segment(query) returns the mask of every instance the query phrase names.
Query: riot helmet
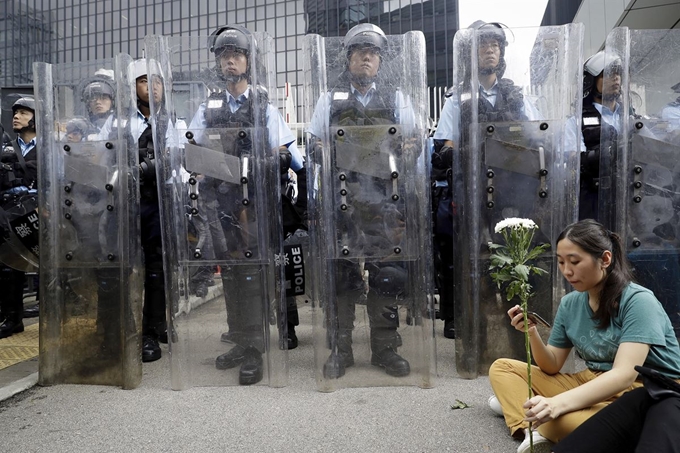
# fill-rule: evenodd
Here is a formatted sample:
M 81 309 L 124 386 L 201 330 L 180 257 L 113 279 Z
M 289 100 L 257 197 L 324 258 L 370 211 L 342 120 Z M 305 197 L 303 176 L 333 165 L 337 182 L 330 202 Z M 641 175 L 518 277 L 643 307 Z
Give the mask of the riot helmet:
M 90 114 L 94 117 L 102 117 L 107 116 L 114 109 L 115 89 L 113 80 L 106 76 L 102 75 L 97 75 L 86 81 L 81 91 L 81 100 L 86 106 Z M 107 98 L 111 101 L 109 105 L 101 101 Z
M 605 51 L 599 51 L 586 60 L 584 64 L 583 95 L 586 99 L 591 93 L 596 97 L 603 97 L 603 92 L 598 88 L 597 83 L 599 77 L 604 77 L 605 69 L 610 76 L 621 75 L 623 71 L 620 59 L 611 55 L 606 55 Z M 617 91 L 610 96 L 614 98 L 620 96 L 620 90 L 615 90 Z
M 479 71 L 481 74 L 488 75 L 494 73 L 501 79 L 506 69 L 505 55 L 505 51 L 508 44 L 507 37 L 505 33 L 503 24 L 496 22 L 492 22 L 488 23 L 481 20 L 477 20 L 471 24 L 468 28 L 473 29 L 477 31 L 476 35 L 478 43 L 478 52 L 489 46 L 493 46 L 493 42 L 497 43 L 498 48 L 500 52 L 498 63 L 491 67 L 480 67 Z
M 345 51 L 346 63 L 346 71 L 351 81 L 360 85 L 365 86 L 369 85 L 375 81 L 382 59 L 387 48 L 387 39 L 382 29 L 375 25 L 367 23 L 363 23 L 352 27 L 345 36 L 343 43 L 343 47 Z M 351 70 L 352 54 L 358 50 L 362 50 L 370 52 L 378 56 L 379 59 L 377 67 L 361 70 L 361 73 Z
M 103 95 L 107 96 L 113 100 L 115 96 L 115 90 L 112 82 L 106 77 L 98 76 L 85 85 L 82 92 L 82 102 L 88 102 L 91 98 L 99 95 Z
M 349 30 L 344 39 L 343 46 L 346 51 L 348 59 L 352 51 L 358 48 L 373 48 L 376 53 L 381 54 L 386 50 L 387 44 L 387 39 L 382 29 L 375 25 L 367 23 L 363 23 L 355 26 Z
M 159 108 L 162 99 L 163 89 L 160 69 L 156 60 L 151 60 L 149 62 L 144 58 L 133 61 L 130 65 L 128 74 L 131 81 L 136 88 L 137 102 L 138 108 L 141 107 L 148 109 L 150 108 L 150 94 L 153 94 L 156 108 Z M 138 85 L 141 77 L 147 77 L 147 82 L 145 88 Z M 148 77 L 147 63 L 152 64 L 152 77 Z
M 235 83 L 243 79 L 249 79 L 250 75 L 250 63 L 249 59 L 251 52 L 251 46 L 255 44 L 252 34 L 248 29 L 238 25 L 226 25 L 215 30 L 208 39 L 208 47 L 210 52 L 214 53 L 217 66 L 218 74 L 226 81 Z M 220 57 L 226 52 L 236 52 L 245 56 L 248 61 L 245 72 L 230 74 L 224 74 Z
M 147 62 L 145 58 L 141 58 L 133 61 L 130 65 L 129 70 L 129 77 L 132 82 L 136 81 L 139 77 L 147 75 Z
M 70 119 L 66 124 L 66 137 L 68 141 L 72 142 L 76 142 L 80 141 L 84 138 L 89 134 L 94 132 L 94 128 L 90 122 L 86 118 L 79 116 Z
M 13 103 L 12 108 L 13 116 L 16 115 L 17 111 L 21 109 L 24 110 L 28 110 L 32 113 L 32 117 L 25 126 L 14 127 L 14 132 L 19 133 L 29 130 L 35 131 L 35 99 L 31 96 L 23 96 L 17 100 Z

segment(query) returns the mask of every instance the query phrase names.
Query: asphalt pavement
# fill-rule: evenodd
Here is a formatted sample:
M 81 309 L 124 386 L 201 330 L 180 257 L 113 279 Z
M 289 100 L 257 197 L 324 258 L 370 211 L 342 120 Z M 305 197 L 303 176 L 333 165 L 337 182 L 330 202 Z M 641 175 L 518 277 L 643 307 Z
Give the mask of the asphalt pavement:
M 454 342 L 442 336 L 443 323 L 437 320 L 437 375 L 432 389 L 413 387 L 382 387 L 348 388 L 329 393 L 317 392 L 313 371 L 314 364 L 309 309 L 301 308 L 302 325 L 298 327 L 299 347 L 289 352 L 289 384 L 282 388 L 271 388 L 263 385 L 247 386 L 203 387 L 179 391 L 170 390 L 168 348 L 164 344 L 162 360 L 143 365 L 143 381 L 137 389 L 129 390 L 106 386 L 62 385 L 43 387 L 37 385 L 37 360 L 33 359 L 0 371 L 0 425 L 2 429 L 0 451 L 15 452 L 328 452 L 515 452 L 518 445 L 509 435 L 503 421 L 488 408 L 487 401 L 492 392 L 487 376 L 469 380 L 460 378 L 455 371 Z M 466 404 L 467 408 L 453 409 L 458 400 Z

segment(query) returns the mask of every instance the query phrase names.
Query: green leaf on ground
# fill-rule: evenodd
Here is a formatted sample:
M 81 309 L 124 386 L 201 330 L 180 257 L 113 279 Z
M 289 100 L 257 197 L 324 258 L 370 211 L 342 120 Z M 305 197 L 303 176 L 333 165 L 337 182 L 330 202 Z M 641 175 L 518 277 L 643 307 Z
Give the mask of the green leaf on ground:
M 456 399 L 456 404 L 450 406 L 452 410 L 469 408 L 473 407 L 469 405 L 468 404 L 463 402 L 460 400 Z

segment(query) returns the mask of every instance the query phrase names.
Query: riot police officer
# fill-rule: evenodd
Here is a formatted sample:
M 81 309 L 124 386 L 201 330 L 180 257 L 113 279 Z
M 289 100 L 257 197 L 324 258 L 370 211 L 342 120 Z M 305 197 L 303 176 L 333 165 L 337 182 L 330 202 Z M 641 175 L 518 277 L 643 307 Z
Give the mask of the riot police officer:
M 434 149 L 431 157 L 432 171 L 432 202 L 433 224 L 435 283 L 437 287 L 439 296 L 439 318 L 444 321 L 443 335 L 447 338 L 455 338 L 453 275 L 453 236 L 456 230 L 454 223 L 456 219 L 455 205 L 452 198 L 453 182 L 451 169 L 455 152 L 454 148 L 455 144 L 450 130 L 452 118 L 445 117 L 443 112 L 434 135 Z M 445 106 L 449 103 L 454 91 L 450 89 L 445 96 Z
M 130 70 L 130 77 L 135 81 L 138 109 L 130 120 L 130 131 L 138 141 L 140 172 L 140 191 L 141 239 L 144 256 L 145 275 L 144 288 L 142 362 L 151 362 L 161 358 L 159 340 L 167 344 L 165 287 L 159 201 L 155 165 L 155 145 L 153 141 L 152 128 L 148 121 L 151 113 L 150 97 L 153 96 L 153 105 L 162 111 L 163 82 L 158 74 L 149 79 L 147 72 L 147 60 L 141 59 L 134 61 Z M 169 116 L 161 111 L 156 114 L 156 125 L 167 133 Z
M 323 375 L 329 379 L 337 379 L 345 374 L 346 368 L 354 365 L 352 342 L 356 305 L 365 295 L 370 327 L 371 364 L 383 368 L 388 375 L 402 377 L 410 374 L 410 363 L 396 352 L 400 345 L 398 307 L 396 303 L 406 287 L 407 272 L 400 262 L 383 263 L 367 259 L 364 268 L 357 259 L 342 259 L 337 262 L 335 272 L 337 307 L 326 307 L 327 324 L 331 353 L 323 368 Z M 345 35 L 343 47 L 345 66 L 334 89 L 322 95 L 317 104 L 308 130 L 317 143 L 313 145 L 318 148 L 324 135 L 324 124 L 328 121 L 329 127 L 402 124 L 406 129 L 414 125 L 413 111 L 399 91 L 378 82 L 378 74 L 387 51 L 387 39 L 382 29 L 372 24 L 358 24 Z M 356 231 L 365 219 L 380 217 L 385 228 L 398 236 L 403 223 L 403 215 L 394 204 L 376 202 L 382 194 L 365 195 L 376 199 L 361 199 L 360 193 L 385 183 L 354 171 L 347 174 L 348 185 L 356 188 L 353 210 L 340 228 L 349 231 L 348 236 L 365 238 L 367 249 L 391 242 L 379 230 Z M 368 293 L 365 292 L 364 271 L 368 271 Z M 315 148 L 313 152 L 326 152 Z M 335 158 L 342 159 L 338 152 Z
M 455 184 L 461 181 L 451 181 L 451 171 L 457 147 L 460 145 L 460 133 L 458 123 L 462 112 L 454 89 L 447 91 L 445 102 L 434 137 L 435 147 L 431 160 L 435 194 L 433 201 L 435 227 L 434 231 L 436 260 L 440 302 L 440 318 L 445 321 L 444 334 L 447 338 L 454 338 L 453 243 L 457 220 L 452 193 Z M 477 19 L 468 28 L 478 30 L 478 76 L 480 84 L 480 93 L 478 105 L 479 121 L 508 121 L 537 120 L 540 116 L 537 110 L 521 93 L 521 88 L 516 86 L 511 80 L 503 77 L 506 68 L 505 53 L 508 42 L 501 24 L 493 22 L 488 23 Z M 463 117 L 471 115 L 471 107 L 468 102 L 462 105 Z
M 115 84 L 111 78 L 102 74 L 97 74 L 86 81 L 81 93 L 83 102 L 86 106 L 90 121 L 99 131 L 109 119 L 114 113 Z
M 77 116 L 69 120 L 66 125 L 65 132 L 66 136 L 66 140 L 70 142 L 80 142 L 86 139 L 89 134 L 96 132 L 94 126 L 85 118 L 81 116 Z
M 586 151 L 581 153 L 581 172 L 579 203 L 579 219 L 592 218 L 598 220 L 599 216 L 598 198 L 599 186 L 601 149 L 608 148 L 616 143 L 621 114 L 619 101 L 621 89 L 621 78 L 620 71 L 612 70 L 611 77 L 603 78 L 606 65 L 604 50 L 592 55 L 584 64 L 583 83 L 584 84 L 582 114 L 582 133 Z M 617 66 L 615 62 L 611 62 L 615 70 Z
M 190 132 L 207 128 L 222 128 L 249 127 L 260 121 L 265 121 L 267 130 L 266 139 L 270 148 L 279 150 L 281 175 L 287 175 L 289 168 L 301 178 L 305 178 L 302 157 L 297 148 L 295 138 L 276 108 L 267 102 L 267 93 L 259 87 L 251 85 L 252 74 L 258 69 L 251 66 L 251 46 L 258 44 L 249 30 L 237 25 L 226 25 L 214 31 L 209 38 L 209 49 L 214 54 L 219 78 L 224 82 L 224 89 L 213 91 L 206 103 L 202 103 L 189 126 Z M 260 300 L 260 290 L 257 286 L 259 280 L 253 272 L 259 272 L 247 265 L 222 270 L 221 276 L 225 290 L 225 299 L 229 331 L 228 340 L 235 344 L 232 349 L 216 358 L 215 365 L 217 369 L 229 369 L 240 365 L 239 382 L 242 386 L 258 383 L 263 377 L 263 354 L 265 341 L 261 326 L 263 314 Z M 244 213 L 232 206 L 223 206 L 219 200 L 226 200 L 229 188 L 206 176 L 201 183 L 203 210 L 212 221 L 209 223 L 220 225 L 220 220 L 241 223 Z M 228 251 L 223 232 L 213 231 L 212 238 L 216 253 L 226 255 Z M 206 139 L 199 132 L 192 138 L 199 145 Z M 248 148 L 253 144 L 243 142 L 238 145 Z M 259 104 L 253 102 L 255 89 Z
M 37 172 L 37 160 L 35 114 L 35 102 L 32 96 L 24 96 L 14 102 L 12 107 L 13 115 L 12 125 L 17 137 L 11 150 L 4 151 L 0 155 L 1 164 L 0 175 L 0 191 L 3 205 L 23 195 L 36 188 Z M 24 326 L 22 319 L 23 313 L 23 287 L 26 273 L 3 266 L 0 269 L 0 312 L 2 319 L 0 326 L 0 338 L 4 338 L 16 333 L 23 332 Z

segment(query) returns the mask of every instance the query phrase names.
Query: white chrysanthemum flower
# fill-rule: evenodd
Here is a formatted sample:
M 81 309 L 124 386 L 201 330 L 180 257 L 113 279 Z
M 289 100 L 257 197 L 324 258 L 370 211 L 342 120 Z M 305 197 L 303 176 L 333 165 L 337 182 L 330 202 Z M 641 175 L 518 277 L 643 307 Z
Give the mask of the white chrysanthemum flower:
M 512 218 L 507 218 L 502 220 L 497 223 L 494 229 L 495 233 L 500 233 L 503 229 L 508 228 L 517 228 L 534 229 L 539 228 L 534 221 L 530 219 L 518 218 L 514 217 Z

